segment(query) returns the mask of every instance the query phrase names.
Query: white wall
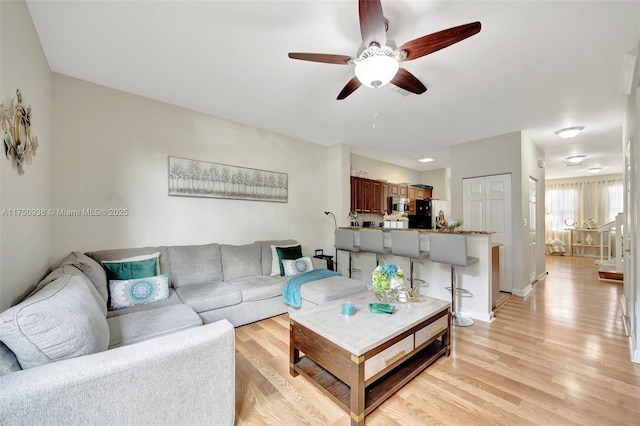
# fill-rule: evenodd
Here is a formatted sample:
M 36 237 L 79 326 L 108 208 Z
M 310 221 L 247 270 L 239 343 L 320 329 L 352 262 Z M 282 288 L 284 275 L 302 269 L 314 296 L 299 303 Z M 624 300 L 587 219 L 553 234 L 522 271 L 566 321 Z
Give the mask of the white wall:
M 537 169 L 537 161 L 544 158 L 542 154 L 529 139 L 519 131 L 452 146 L 451 151 L 452 164 L 451 171 L 451 213 L 453 217 L 463 217 L 463 190 L 462 179 L 467 178 L 510 173 L 512 177 L 512 255 L 513 263 L 512 267 L 513 289 L 514 294 L 525 295 L 530 288 L 529 277 L 529 262 L 528 233 L 524 226 L 524 211 L 528 212 L 528 175 L 537 175 L 542 183 L 542 192 L 544 185 L 544 172 Z M 540 264 L 539 270 L 544 271 L 544 243 L 538 247 L 542 254 L 538 256 Z M 544 229 L 544 216 L 543 212 L 538 214 L 538 229 Z M 538 237 L 544 241 L 544 233 Z M 538 199 L 544 198 L 539 194 Z
M 420 180 L 420 172 L 415 170 L 395 165 L 355 154 L 351 154 L 351 168 L 357 172 L 362 171 L 367 172 L 369 179 L 380 180 L 386 180 L 392 183 L 422 183 Z
M 433 199 L 446 200 L 450 200 L 450 169 L 437 169 L 433 170 L 420 172 L 419 182 L 433 187 L 432 196 Z
M 544 160 L 544 155 L 531 139 L 522 133 L 521 136 L 521 160 L 522 180 L 521 184 L 522 190 L 522 209 L 523 215 L 527 220 L 528 225 L 531 223 L 529 208 L 529 177 L 537 180 L 536 206 L 537 240 L 536 238 L 537 256 L 537 263 L 535 266 L 538 278 L 546 274 L 545 257 L 545 231 L 544 227 L 545 221 L 545 175 L 544 168 L 539 168 L 538 163 Z M 531 270 L 530 259 L 529 237 L 530 227 L 528 226 L 521 226 L 522 238 L 522 245 L 523 259 L 525 263 L 522 273 L 523 272 L 522 283 L 530 281 L 529 271 Z
M 304 252 L 311 255 L 317 247 L 329 251 L 333 245 L 333 220 L 322 213 L 336 206 L 328 203 L 335 191 L 324 183 L 332 179 L 332 186 L 341 182 L 333 176 L 347 166 L 335 165 L 330 160 L 341 162 L 342 151 L 286 137 L 64 76 L 54 73 L 53 82 L 55 151 L 52 155 L 52 207 L 58 209 L 109 208 L 126 208 L 131 213 L 126 217 L 53 217 L 53 256 L 58 259 L 74 249 L 80 251 L 153 245 L 203 244 L 212 242 L 242 244 L 264 239 L 294 238 L 302 242 Z M 284 203 L 168 196 L 168 155 L 250 168 L 288 173 L 289 201 Z
M 52 138 L 51 131 L 51 77 L 48 65 L 24 1 L 0 1 L 0 103 L 7 103 L 16 96 L 16 90 L 21 89 L 24 104 L 32 106 L 31 131 L 37 137 L 40 145 L 31 165 L 27 165 L 25 175 L 19 176 L 14 162 L 4 157 L 4 147 L 0 159 L 0 211 L 14 209 L 47 209 L 50 204 L 50 162 Z M 6 212 L 0 216 L 0 312 L 19 301 L 29 289 L 46 273 L 50 263 L 50 229 L 51 221 L 49 217 L 16 217 Z
M 623 156 L 629 148 L 629 154 L 631 165 L 628 170 L 625 163 L 625 195 L 628 190 L 631 195 L 627 200 L 625 196 L 625 207 L 626 221 L 625 226 L 628 230 L 625 234 L 624 245 L 629 248 L 625 253 L 624 291 L 627 301 L 626 310 L 629 318 L 630 352 L 632 361 L 640 364 L 640 329 L 638 325 L 640 321 L 639 317 L 640 307 L 640 262 L 640 233 L 639 229 L 640 213 L 640 171 L 637 166 L 640 162 L 640 107 L 640 89 L 640 61 L 638 57 L 640 53 L 640 42 L 633 53 L 635 57 L 635 64 L 630 91 L 627 98 L 627 105 L 623 127 L 622 138 L 622 148 Z

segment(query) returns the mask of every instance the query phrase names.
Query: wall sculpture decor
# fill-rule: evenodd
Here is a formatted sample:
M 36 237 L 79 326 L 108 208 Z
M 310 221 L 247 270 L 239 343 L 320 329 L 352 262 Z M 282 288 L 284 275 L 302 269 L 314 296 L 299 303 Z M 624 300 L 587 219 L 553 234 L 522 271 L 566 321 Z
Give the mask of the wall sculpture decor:
M 4 133 L 3 137 L 5 150 L 5 154 L 8 159 L 15 159 L 18 172 L 21 176 L 25 172 L 24 165 L 32 163 L 32 157 L 36 155 L 36 152 L 39 145 L 37 137 L 31 135 L 31 106 L 29 105 L 26 109 L 22 103 L 22 95 L 19 89 L 16 91 L 17 105 L 15 103 L 15 99 L 11 99 L 8 107 L 0 103 L 0 115 L 1 127 Z
M 205 197 L 210 198 L 225 198 L 288 203 L 288 174 L 227 165 L 186 159 L 175 157 L 169 157 L 169 196 Z

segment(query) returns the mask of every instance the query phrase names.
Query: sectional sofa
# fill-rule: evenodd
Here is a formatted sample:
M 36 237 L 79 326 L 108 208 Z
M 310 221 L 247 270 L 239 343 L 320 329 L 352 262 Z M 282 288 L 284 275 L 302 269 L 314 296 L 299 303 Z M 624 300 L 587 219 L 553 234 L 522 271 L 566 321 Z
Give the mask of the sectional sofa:
M 234 327 L 287 312 L 281 293 L 288 277 L 280 276 L 285 250 L 294 255 L 300 248 L 295 240 L 279 240 L 240 245 L 216 244 L 122 249 L 70 254 L 44 279 L 24 301 L 0 314 L 0 424 L 216 424 L 233 424 L 235 412 L 235 368 Z M 341 277 L 333 277 L 304 285 L 301 292 L 304 303 L 315 304 L 360 292 L 366 288 L 364 283 Z M 322 260 L 309 258 L 314 268 L 327 267 Z M 147 278 L 126 277 L 141 271 L 147 272 Z M 130 289 L 129 293 L 118 293 L 123 288 Z

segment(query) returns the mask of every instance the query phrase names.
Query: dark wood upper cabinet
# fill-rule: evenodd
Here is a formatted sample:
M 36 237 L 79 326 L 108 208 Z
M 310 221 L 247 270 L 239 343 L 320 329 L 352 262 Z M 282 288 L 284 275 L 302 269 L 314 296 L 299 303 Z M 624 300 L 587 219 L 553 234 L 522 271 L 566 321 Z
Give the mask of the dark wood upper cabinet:
M 410 214 L 415 214 L 415 199 L 431 198 L 431 190 L 384 182 L 370 179 L 351 176 L 351 211 L 362 213 L 380 214 L 389 213 L 388 197 L 402 197 L 410 199 Z

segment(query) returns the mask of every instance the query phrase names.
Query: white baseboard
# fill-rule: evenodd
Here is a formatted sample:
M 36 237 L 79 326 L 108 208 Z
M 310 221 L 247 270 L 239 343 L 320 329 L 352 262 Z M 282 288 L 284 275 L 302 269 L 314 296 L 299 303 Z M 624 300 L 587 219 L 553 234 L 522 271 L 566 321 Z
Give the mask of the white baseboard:
M 512 294 L 520 297 L 524 297 L 528 295 L 532 290 L 533 289 L 531 284 L 529 284 L 523 289 L 514 289 L 512 290 Z

